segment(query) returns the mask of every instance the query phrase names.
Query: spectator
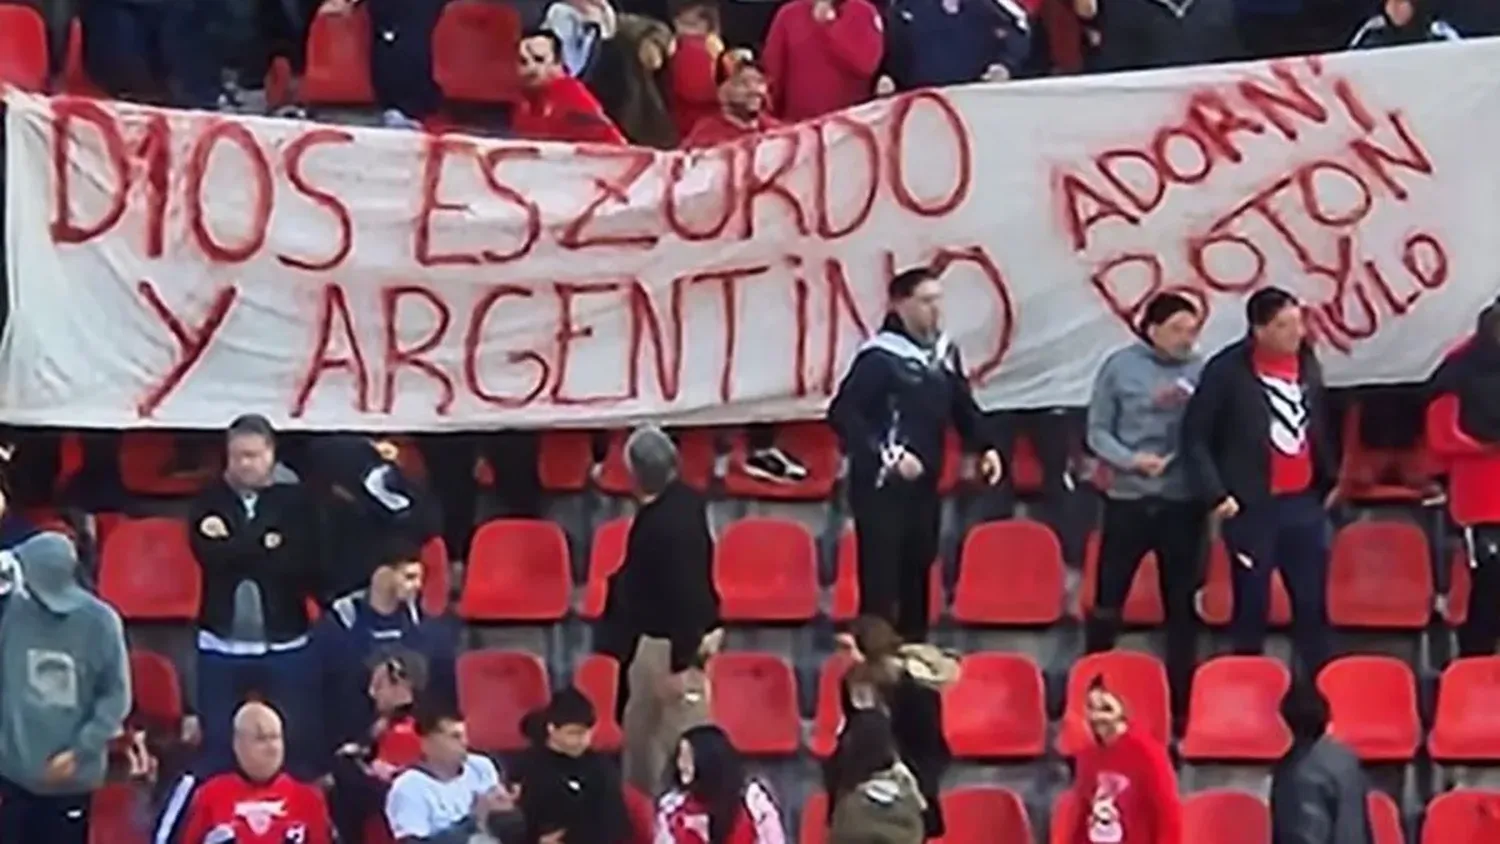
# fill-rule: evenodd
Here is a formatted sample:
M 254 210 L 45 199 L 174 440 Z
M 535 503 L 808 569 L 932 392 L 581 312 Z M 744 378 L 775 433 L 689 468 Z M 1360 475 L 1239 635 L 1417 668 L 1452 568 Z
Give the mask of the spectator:
M 776 11 L 764 49 L 766 68 L 770 76 L 773 113 L 790 123 L 806 120 L 867 101 L 872 94 L 883 51 L 882 23 L 876 7 L 868 0 L 789 0 Z
M 899 90 L 949 86 L 982 81 L 1001 81 L 1019 77 L 1031 48 L 1031 29 L 1026 10 L 1011 0 L 894 0 L 885 14 L 884 68 Z
M 498 768 L 485 756 L 469 752 L 463 718 L 449 707 L 423 707 L 416 714 L 416 728 L 422 744 L 422 762 L 396 777 L 387 798 L 386 816 L 394 838 L 399 842 L 422 842 L 426 844 L 467 844 L 476 833 L 489 834 L 503 842 L 519 841 L 524 833 L 524 822 L 516 808 L 517 790 L 502 785 Z
M 0 550 L 11 549 L 37 534 L 40 530 L 20 511 L 19 502 L 14 500 L 12 478 L 16 473 L 12 459 L 18 447 L 8 442 L 0 442 Z M 56 476 L 54 471 L 48 477 Z
M 1358 758 L 1348 748 L 1328 734 L 1329 705 L 1314 683 L 1297 681 L 1282 700 L 1281 713 L 1293 734 L 1293 745 L 1273 771 L 1270 799 L 1273 844 L 1373 844 L 1374 838 L 1368 814 L 1366 794 L 1371 790 Z
M 681 0 L 673 10 L 672 21 L 677 47 L 669 64 L 669 102 L 679 137 L 687 139 L 700 120 L 720 112 L 718 62 L 725 49 L 719 33 L 719 7 L 716 0 Z
M 608 0 L 559 0 L 547 7 L 542 27 L 556 36 L 558 49 L 556 54 L 568 76 L 583 80 L 590 75 L 593 63 L 601 44 L 615 37 L 618 21 L 615 10 Z
M 898 757 L 889 717 L 878 710 L 866 710 L 850 716 L 840 734 L 837 748 L 825 767 L 825 792 L 829 795 L 830 841 L 834 844 L 920 844 L 926 837 L 923 814 L 928 806 L 914 775 Z
M 120 732 L 132 701 L 122 621 L 113 609 L 83 589 L 76 580 L 77 558 L 70 539 L 47 531 L 0 555 L 0 582 L 10 586 L 0 594 L 0 841 L 23 843 L 88 844 L 91 795 L 104 782 L 108 742 Z
M 1228 61 L 1240 58 L 1245 54 L 1235 16 L 1236 0 L 1075 0 L 1074 5 L 1079 16 L 1092 27 L 1098 38 L 1090 64 L 1093 69 L 1107 71 L 1153 68 Z
M 1367 49 L 1432 42 L 1461 40 L 1460 33 L 1438 15 L 1433 0 L 1383 0 L 1381 11 L 1367 20 L 1354 35 L 1349 44 L 1349 49 Z
M 424 693 L 428 680 L 428 663 L 420 653 L 400 646 L 380 648 L 368 661 L 369 679 L 367 693 L 376 714 L 372 727 L 361 740 L 347 743 L 338 749 L 333 770 L 332 809 L 340 840 L 370 844 L 394 844 L 383 810 L 391 782 L 400 772 L 420 761 L 422 750 L 413 712 L 417 698 Z
M 620 661 L 622 681 L 619 696 L 625 739 L 622 761 L 624 779 L 644 792 L 651 793 L 679 735 L 686 729 L 707 720 L 707 690 L 702 665 L 719 644 L 719 600 L 712 578 L 713 545 L 704 497 L 679 479 L 677 450 L 669 437 L 657 427 L 640 427 L 628 437 L 623 451 L 641 503 L 631 525 L 622 566 L 611 578 L 604 613 L 595 632 L 596 649 Z
M 1433 391 L 1439 394 L 1450 393 L 1457 396 L 1459 407 L 1458 424 L 1463 433 L 1487 447 L 1500 447 L 1500 299 L 1482 310 L 1474 337 L 1448 358 L 1432 377 Z M 1482 524 L 1471 527 L 1467 536 L 1472 581 L 1466 621 L 1457 633 L 1462 656 L 1492 656 L 1500 639 L 1500 607 L 1494 598 L 1500 591 L 1500 524 Z
M 184 0 L 166 0 L 144 3 L 133 0 L 81 0 L 78 9 L 82 32 L 82 53 L 84 66 L 90 78 L 114 98 L 165 103 L 184 108 L 215 109 L 221 104 L 220 68 L 213 40 L 203 37 L 215 13 L 213 4 Z
M 721 105 L 719 110 L 700 119 L 683 142 L 684 149 L 710 147 L 736 138 L 776 128 L 782 124 L 766 112 L 769 91 L 764 70 L 749 50 L 736 48 L 722 53 L 715 65 L 714 73 Z M 746 472 L 763 479 L 799 480 L 806 477 L 806 469 L 774 447 L 774 428 L 769 425 L 749 426 L 755 452 L 746 459 Z
M 675 844 L 785 844 L 786 839 L 779 810 L 769 788 L 747 775 L 743 760 L 722 729 L 713 725 L 701 725 L 684 732 L 678 742 L 675 757 L 665 772 L 666 792 L 658 802 L 657 841 Z
M 1097 842 L 1117 842 L 1121 844 L 1181 844 L 1181 810 L 1174 772 L 1166 748 L 1147 735 L 1130 729 L 1123 702 L 1105 687 L 1102 677 L 1095 677 L 1088 689 L 1085 714 L 1095 742 L 1077 755 L 1074 791 L 1080 811 L 1074 833 L 1066 839 L 1071 844 L 1093 844 Z
M 301 485 L 277 482 L 275 436 L 269 422 L 256 414 L 238 418 L 228 427 L 226 471 L 199 494 L 189 509 L 188 529 L 191 548 L 202 571 L 203 593 L 198 623 L 197 716 L 189 718 L 189 734 L 201 729 L 206 767 L 215 771 L 227 768 L 231 757 L 231 720 L 248 693 L 257 693 L 273 704 L 286 719 L 293 757 L 293 771 L 308 778 L 318 773 L 320 722 L 319 665 L 316 650 L 310 646 L 307 600 L 318 593 L 319 577 L 312 502 Z
M 677 130 L 658 79 L 666 78 L 665 69 L 676 48 L 675 38 L 671 29 L 659 21 L 641 15 L 620 15 L 616 36 L 600 46 L 596 62 L 597 72 L 591 76 L 591 89 L 596 93 L 606 113 L 632 144 L 660 149 L 674 149 L 678 141 Z
M 1203 320 L 1191 302 L 1178 294 L 1166 293 L 1153 297 L 1144 309 L 1138 341 L 1111 354 L 1096 377 L 1088 415 L 1087 439 L 1090 450 L 1113 469 L 1107 488 L 1098 558 L 1096 602 L 1087 626 L 1086 649 L 1090 653 L 1113 648 L 1121 626 L 1121 612 L 1143 556 L 1150 551 L 1156 555 L 1167 624 L 1167 662 L 1174 720 L 1181 725 L 1186 717 L 1196 656 L 1197 624 L 1195 602 L 1205 539 L 1206 507 L 1195 496 L 1184 462 L 1178 458 L 1183 413 L 1198 381 L 1203 361 L 1194 349 Z
M 545 708 L 527 716 L 522 725 L 531 743 L 517 763 L 516 783 L 520 790 L 520 808 L 526 823 L 526 844 L 561 840 L 565 844 L 623 844 L 631 839 L 632 831 L 624 800 L 623 787 L 612 761 L 591 749 L 596 717 L 594 706 L 581 692 L 570 687 L 555 692 Z
M 184 776 L 174 789 L 160 819 L 156 841 L 177 844 L 279 844 L 294 841 L 306 844 L 332 844 L 334 839 L 322 790 L 293 779 L 284 771 L 285 739 L 281 719 L 273 708 L 253 701 L 240 708 L 233 718 L 233 750 L 236 768 L 199 782 L 191 775 Z
M 891 309 L 879 331 L 862 345 L 828 409 L 828 420 L 838 434 L 849 463 L 848 495 L 854 518 L 859 558 L 860 614 L 886 617 L 907 641 L 924 640 L 928 631 L 929 569 L 937 555 L 941 500 L 936 486 L 943 470 L 944 440 L 949 425 L 955 426 L 968 449 L 982 452 L 979 472 L 990 486 L 999 482 L 1003 471 L 999 454 L 990 444 L 963 370 L 957 347 L 940 328 L 942 287 L 936 268 L 920 267 L 899 273 L 888 286 Z M 796 0 L 782 14 L 796 7 Z
M 1260 654 L 1265 642 L 1273 567 L 1281 570 L 1293 604 L 1293 633 L 1303 665 L 1311 676 L 1331 657 L 1326 604 L 1326 586 L 1331 529 L 1327 510 L 1334 502 L 1335 471 L 1326 433 L 1326 398 L 1320 366 L 1306 339 L 1301 305 L 1289 292 L 1269 286 L 1252 294 L 1246 305 L 1249 336 L 1222 349 L 1205 365 L 1183 421 L 1182 455 L 1199 496 L 1211 506 L 1231 562 L 1234 603 L 1230 634 L 1236 653 Z
M 512 117 L 512 129 L 516 137 L 528 140 L 623 145 L 627 141 L 586 86 L 576 79 L 567 75 L 559 61 L 562 45 L 556 34 L 545 29 L 523 35 L 518 51 L 523 98 L 516 104 Z
M 939 838 L 946 830 L 939 797 L 941 782 L 952 756 L 942 729 L 942 690 L 958 678 L 958 660 L 930 645 L 904 643 L 885 619 L 867 616 L 856 619 L 848 630 L 837 635 L 839 648 L 858 663 L 846 675 L 842 689 L 842 707 L 847 721 L 863 710 L 878 709 L 889 715 L 898 756 L 913 772 L 926 805 L 923 814 L 926 837 Z

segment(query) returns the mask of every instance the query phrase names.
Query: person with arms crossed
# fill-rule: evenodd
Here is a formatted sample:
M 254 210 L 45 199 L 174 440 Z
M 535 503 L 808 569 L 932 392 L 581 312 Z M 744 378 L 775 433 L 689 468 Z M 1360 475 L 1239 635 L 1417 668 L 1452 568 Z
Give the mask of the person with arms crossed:
M 463 717 L 450 707 L 422 705 L 416 713 L 416 730 L 422 741 L 422 761 L 395 778 L 386 801 L 386 819 L 397 844 L 468 844 L 474 836 L 487 834 L 504 842 L 518 842 L 525 833 L 523 820 L 516 808 L 517 790 L 503 785 L 496 765 L 487 757 L 469 751 Z

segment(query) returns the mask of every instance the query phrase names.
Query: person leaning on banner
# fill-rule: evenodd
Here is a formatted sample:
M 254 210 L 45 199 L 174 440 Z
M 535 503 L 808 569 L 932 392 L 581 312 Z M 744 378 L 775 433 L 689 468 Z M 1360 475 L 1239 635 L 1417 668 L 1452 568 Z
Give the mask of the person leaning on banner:
M 1269 286 L 1252 294 L 1245 304 L 1249 335 L 1217 352 L 1205 365 L 1183 420 L 1181 454 L 1199 496 L 1211 507 L 1231 562 L 1234 604 L 1230 635 L 1236 654 L 1260 654 L 1266 639 L 1273 569 L 1280 568 L 1292 602 L 1294 640 L 1304 669 L 1312 677 L 1332 657 L 1325 597 L 1332 528 L 1327 510 L 1336 503 L 1334 461 L 1327 434 L 1326 394 L 1320 366 L 1307 340 L 1301 303 L 1287 291 Z
M 1357 756 L 1347 747 L 1328 734 L 1329 704 L 1314 683 L 1299 678 L 1290 688 L 1281 702 L 1281 716 L 1292 731 L 1293 745 L 1273 770 L 1270 798 L 1272 825 L 1272 844 L 1373 844 L 1374 839 L 1368 812 L 1367 795 L 1371 789 Z
M 17 844 L 88 844 L 92 793 L 102 785 L 106 774 L 107 744 L 120 734 L 132 698 L 123 625 L 114 610 L 82 588 L 76 578 L 78 561 L 71 541 L 61 534 L 48 532 L 31 537 L 11 551 L 0 552 L 0 840 Z
M 1106 687 L 1103 677 L 1095 677 L 1088 688 L 1085 715 L 1094 743 L 1080 751 L 1075 760 L 1076 772 L 1073 790 L 1079 810 L 1073 834 L 1064 839 L 1069 844 L 1195 844 L 1183 841 L 1181 811 L 1174 770 L 1166 748 L 1145 732 L 1131 729 L 1123 701 Z
M 622 145 L 627 143 L 625 137 L 609 118 L 592 92 L 579 80 L 569 76 L 561 61 L 562 44 L 557 35 L 549 30 L 533 30 L 522 36 L 518 50 L 522 97 L 513 110 L 511 127 L 514 137 L 525 140 Z
M 968 385 L 956 344 L 941 329 L 941 268 L 919 267 L 897 274 L 888 287 L 891 309 L 879 331 L 861 346 L 829 407 L 828 417 L 849 460 L 849 499 L 853 511 L 859 558 L 860 615 L 878 615 L 892 622 L 905 641 L 923 641 L 928 633 L 929 569 L 937 556 L 940 507 L 937 479 L 942 475 L 946 430 L 954 426 L 968 451 L 981 453 L 977 467 L 985 484 L 998 484 L 1004 469 Z

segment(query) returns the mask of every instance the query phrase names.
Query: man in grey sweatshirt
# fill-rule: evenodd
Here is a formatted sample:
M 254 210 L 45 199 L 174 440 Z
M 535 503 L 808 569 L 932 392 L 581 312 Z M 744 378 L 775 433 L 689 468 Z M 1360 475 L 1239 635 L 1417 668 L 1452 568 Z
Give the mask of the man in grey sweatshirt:
M 77 584 L 77 556 L 71 540 L 59 533 L 40 533 L 8 552 L 0 552 L 0 580 L 10 587 L 0 598 L 0 841 L 28 844 L 88 844 L 90 794 L 103 784 L 108 742 L 119 734 L 131 704 L 127 651 L 121 622 L 114 610 Z
M 1174 720 L 1181 724 L 1187 713 L 1197 634 L 1194 601 L 1205 542 L 1206 506 L 1195 498 L 1183 465 L 1177 458 L 1179 432 L 1187 404 L 1196 387 L 1203 361 L 1194 349 L 1202 319 L 1192 302 L 1181 295 L 1166 293 L 1153 297 L 1145 306 L 1140 327 L 1141 341 L 1115 351 L 1097 374 L 1088 413 L 1087 440 L 1090 449 L 1111 468 L 1098 553 L 1096 602 L 1086 629 L 1086 649 L 1090 652 L 1112 649 L 1122 623 L 1122 610 L 1143 556 L 1154 551 L 1156 555 L 1167 629 L 1167 665 L 1171 687 Z

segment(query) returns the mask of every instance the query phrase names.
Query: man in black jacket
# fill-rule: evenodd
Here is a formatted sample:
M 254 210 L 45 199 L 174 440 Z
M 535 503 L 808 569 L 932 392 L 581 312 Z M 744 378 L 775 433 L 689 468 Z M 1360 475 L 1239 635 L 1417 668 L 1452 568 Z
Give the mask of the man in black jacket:
M 232 765 L 232 719 L 246 698 L 253 695 L 271 702 L 284 718 L 291 757 L 287 764 L 294 775 L 305 777 L 320 773 L 319 663 L 310 642 L 306 600 L 318 593 L 319 578 L 313 506 L 301 485 L 278 481 L 274 431 L 264 416 L 248 415 L 236 419 L 228 429 L 225 475 L 202 491 L 190 507 L 188 526 L 191 548 L 202 571 L 203 589 L 198 625 L 197 720 L 203 739 L 204 764 L 216 771 Z
M 1293 733 L 1293 747 L 1274 769 L 1271 790 L 1272 844 L 1371 844 L 1374 840 L 1367 807 L 1369 785 L 1357 757 L 1346 747 L 1327 734 L 1330 707 L 1314 683 L 1298 680 L 1283 699 L 1281 713 Z
M 999 452 L 993 447 L 963 371 L 957 347 L 940 328 L 941 285 L 935 268 L 921 267 L 897 274 L 888 287 L 891 309 L 880 330 L 862 345 L 829 408 L 828 418 L 839 437 L 850 464 L 849 497 L 854 516 L 859 562 L 860 614 L 886 617 L 908 643 L 924 641 L 928 630 L 929 569 L 937 555 L 940 507 L 937 480 L 943 473 L 944 439 L 948 426 L 954 426 L 969 451 L 982 452 L 978 468 L 985 483 L 998 484 L 1003 471 Z
M 1184 417 L 1181 452 L 1202 499 L 1212 503 L 1231 562 L 1234 597 L 1231 636 L 1236 653 L 1259 654 L 1265 644 L 1272 568 L 1280 568 L 1293 604 L 1293 630 L 1299 655 L 1311 676 L 1331 657 L 1325 599 L 1331 527 L 1326 508 L 1333 503 L 1334 461 L 1326 436 L 1325 393 L 1319 364 L 1307 344 L 1300 303 L 1288 292 L 1272 287 L 1255 292 L 1246 303 L 1250 335 L 1218 352 L 1206 365 Z
M 633 837 L 621 783 L 612 761 L 590 748 L 597 716 L 591 701 L 575 688 L 564 688 L 555 693 L 545 708 L 527 715 L 521 726 L 531 745 L 517 760 L 512 773 L 521 792 L 519 805 L 527 830 L 523 844 L 619 844 Z

